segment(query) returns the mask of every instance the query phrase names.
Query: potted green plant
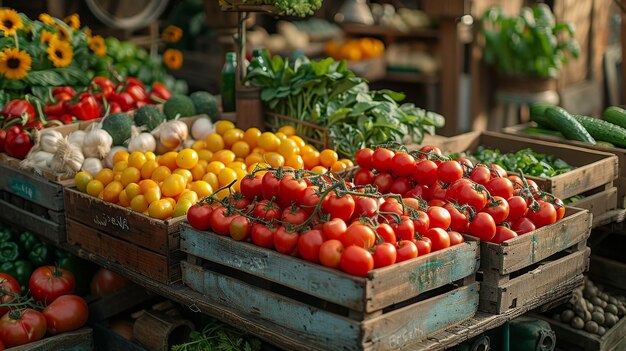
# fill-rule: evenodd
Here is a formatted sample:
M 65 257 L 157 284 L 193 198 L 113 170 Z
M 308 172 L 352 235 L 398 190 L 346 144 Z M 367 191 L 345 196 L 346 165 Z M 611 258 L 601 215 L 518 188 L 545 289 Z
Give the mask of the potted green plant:
M 499 87 L 505 89 L 517 86 L 528 92 L 534 91 L 553 90 L 556 86 L 555 80 L 570 56 L 577 58 L 580 50 L 579 44 L 574 37 L 574 24 L 564 22 L 557 22 L 550 8 L 545 4 L 538 4 L 531 7 L 523 7 L 518 16 L 507 16 L 501 8 L 494 7 L 485 12 L 482 18 L 481 27 L 484 38 L 483 60 L 496 71 L 496 81 Z

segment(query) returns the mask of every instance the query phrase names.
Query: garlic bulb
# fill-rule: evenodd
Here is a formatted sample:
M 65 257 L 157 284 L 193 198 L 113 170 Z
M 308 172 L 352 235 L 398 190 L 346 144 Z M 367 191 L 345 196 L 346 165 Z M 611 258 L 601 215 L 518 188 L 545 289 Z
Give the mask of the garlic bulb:
M 56 153 L 55 153 L 50 165 L 52 171 L 58 175 L 69 177 L 73 177 L 75 173 L 79 171 L 82 166 L 84 159 L 83 153 L 81 151 L 76 145 L 71 144 L 65 139 L 61 139 L 58 146 Z
M 49 166 L 55 154 L 44 151 L 40 151 L 36 151 L 30 152 L 24 160 L 20 164 L 20 168 L 29 170 L 33 170 L 37 174 L 41 174 L 47 171 L 51 171 Z
M 192 138 L 188 138 L 188 139 L 184 141 L 183 146 L 183 148 L 191 148 L 196 141 Z
M 100 159 L 96 158 L 91 158 L 91 157 L 85 159 L 82 165 L 81 170 L 89 173 L 93 176 L 94 176 L 103 169 L 103 165 Z
M 82 148 L 83 152 L 86 157 L 104 158 L 110 151 L 113 140 L 110 134 L 106 131 L 102 129 L 92 129 L 86 133 L 84 139 Z
M 42 150 L 49 153 L 53 153 L 56 152 L 58 145 L 60 140 L 65 137 L 59 132 L 55 130 L 50 129 L 46 129 L 41 132 L 39 138 L 39 142 Z
M 191 133 L 192 137 L 196 140 L 203 140 L 211 133 L 215 131 L 215 128 L 211 121 L 208 117 L 200 117 L 195 120 L 191 128 Z
M 114 162 L 113 160 L 116 153 L 120 151 L 127 151 L 129 150 L 125 147 L 121 146 L 116 146 L 112 148 L 111 149 L 109 153 L 108 153 L 104 159 L 104 166 L 108 168 L 113 168 L 114 166 Z
M 128 144 L 128 151 L 131 152 L 138 151 L 144 153 L 149 151 L 154 152 L 156 148 L 156 142 L 155 138 L 151 133 L 143 132 L 135 137 L 131 138 Z
M 70 144 L 73 144 L 79 146 L 82 150 L 83 144 L 83 142 L 86 134 L 85 131 L 81 130 L 76 130 L 69 135 L 68 140 Z
M 189 133 L 187 125 L 183 122 L 178 120 L 172 120 L 162 124 L 158 127 L 156 132 L 158 136 L 160 143 L 166 148 L 170 150 L 174 150 L 180 146 L 188 136 Z

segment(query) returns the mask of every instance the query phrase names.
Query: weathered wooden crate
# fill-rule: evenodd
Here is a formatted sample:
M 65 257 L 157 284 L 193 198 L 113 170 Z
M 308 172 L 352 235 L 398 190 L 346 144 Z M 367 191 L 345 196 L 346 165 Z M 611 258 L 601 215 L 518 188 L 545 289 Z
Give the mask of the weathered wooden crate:
M 55 336 L 47 337 L 41 340 L 27 344 L 6 349 L 6 351 L 41 351 L 60 350 L 83 351 L 91 351 L 94 349 L 93 336 L 93 332 L 91 328 L 86 327 L 75 331 L 63 333 Z
M 607 185 L 618 178 L 618 158 L 614 154 L 584 148 L 492 132 L 472 132 L 448 138 L 439 137 L 431 138 L 426 138 L 422 144 L 428 144 L 440 147 L 442 151 L 457 152 L 473 151 L 480 145 L 492 148 L 496 148 L 503 152 L 515 152 L 529 147 L 536 152 L 555 155 L 577 168 L 569 172 L 549 178 L 527 176 L 527 178 L 534 180 L 542 190 L 547 191 L 562 199 L 568 198 Z
M 138 344 L 128 340 L 111 330 L 105 322 L 103 322 L 94 324 L 94 340 L 99 349 L 110 351 L 147 351 L 147 349 Z
M 557 336 L 557 348 L 570 351 L 619 351 L 626 350 L 626 318 L 622 318 L 616 325 L 611 328 L 602 336 L 589 333 L 583 330 L 577 330 L 568 325 L 543 316 L 537 316 L 550 323 Z
M 522 305 L 534 299 L 541 298 L 546 302 L 561 297 L 552 294 L 559 286 L 582 275 L 588 268 L 590 249 L 586 247 L 586 241 L 590 234 L 591 226 L 591 216 L 588 211 L 568 207 L 564 218 L 556 223 L 506 241 L 501 244 L 481 242 L 481 269 L 483 276 L 480 295 L 480 311 L 499 314 Z
M 78 191 L 74 188 L 65 188 L 65 196 L 67 235 L 67 241 L 72 244 L 78 245 L 85 250 L 110 261 L 118 263 L 131 270 L 163 283 L 169 284 L 180 280 L 180 260 L 185 256 L 180 250 L 179 224 L 183 221 L 183 217 L 176 218 L 171 220 L 159 220 L 117 205 L 109 203 Z
M 144 288 L 134 284 L 132 284 L 127 287 L 113 294 L 102 297 L 89 296 L 85 298 L 89 306 L 89 322 L 92 324 L 97 323 L 119 314 L 129 309 L 153 299 L 155 295 Z
M 209 232 L 200 232 L 183 223 L 181 233 L 181 249 L 188 254 L 188 262 L 182 261 L 183 282 L 194 290 L 203 293 L 209 302 L 223 305 L 236 310 L 243 319 L 264 325 L 280 334 L 294 339 L 294 346 L 306 343 L 313 350 L 390 350 L 408 346 L 474 315 L 478 306 L 478 284 L 474 282 L 474 275 L 478 267 L 479 255 L 478 242 L 470 238 L 466 243 L 391 266 L 371 271 L 367 278 L 355 277 L 342 272 L 250 244 L 240 242 Z

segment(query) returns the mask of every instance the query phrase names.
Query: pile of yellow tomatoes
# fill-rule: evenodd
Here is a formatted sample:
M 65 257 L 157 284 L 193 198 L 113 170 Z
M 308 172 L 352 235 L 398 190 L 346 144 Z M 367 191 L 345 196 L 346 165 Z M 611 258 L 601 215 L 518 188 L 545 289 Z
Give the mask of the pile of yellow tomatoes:
M 151 152 L 147 153 L 119 151 L 113 156 L 114 168 L 105 168 L 94 175 L 83 171 L 78 173 L 75 178 L 76 186 L 78 190 L 108 202 L 117 204 L 159 219 L 164 219 L 184 215 L 191 206 L 201 199 L 214 193 L 220 199 L 230 194 L 229 189 L 220 189 L 234 182 L 232 190 L 238 191 L 241 179 L 255 169 L 269 167 L 282 167 L 298 169 L 307 169 L 321 173 L 331 170 L 337 172 L 353 167 L 352 161 L 345 159 L 339 160 L 336 151 L 326 149 L 320 152 L 297 136 L 293 127 L 289 126 L 281 127 L 277 133 L 263 132 L 256 128 L 250 128 L 245 131 L 237 128 L 231 121 L 218 121 L 215 125 L 215 132 L 208 135 L 205 140 L 196 140 L 191 147 L 177 152 L 173 151 L 158 156 Z

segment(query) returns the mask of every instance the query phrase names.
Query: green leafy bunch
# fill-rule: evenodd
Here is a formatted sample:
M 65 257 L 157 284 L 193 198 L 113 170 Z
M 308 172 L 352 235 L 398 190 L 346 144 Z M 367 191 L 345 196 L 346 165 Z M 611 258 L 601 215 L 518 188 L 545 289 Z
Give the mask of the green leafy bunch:
M 518 16 L 506 16 L 501 8 L 497 7 L 490 8 L 482 17 L 482 31 L 485 41 L 483 53 L 483 57 L 486 63 L 494 66 L 500 73 L 517 76 L 557 77 L 564 64 L 568 62 L 568 54 L 575 58 L 579 57 L 580 47 L 574 36 L 574 27 L 572 23 L 557 22 L 550 8 L 545 4 L 538 4 L 531 7 L 523 7 Z
M 240 3 L 244 3 L 250 5 L 271 5 L 275 6 L 277 13 L 281 15 L 304 17 L 313 15 L 322 5 L 323 0 L 220 0 L 220 2 L 232 5 L 236 5 Z
M 484 164 L 490 164 L 494 163 L 503 167 L 504 169 L 514 171 L 521 170 L 527 175 L 542 177 L 550 177 L 565 173 L 575 169 L 563 160 L 553 155 L 544 154 L 538 153 L 529 148 L 518 151 L 514 153 L 503 153 L 498 150 L 487 148 L 480 145 L 472 157 Z
M 185 343 L 172 346 L 172 351 L 260 351 L 261 347 L 261 341 L 242 332 L 228 325 L 211 318 L 202 331 L 193 331 L 190 336 L 190 340 Z

